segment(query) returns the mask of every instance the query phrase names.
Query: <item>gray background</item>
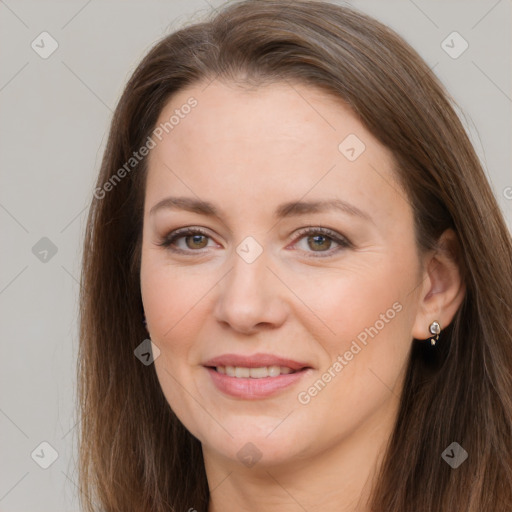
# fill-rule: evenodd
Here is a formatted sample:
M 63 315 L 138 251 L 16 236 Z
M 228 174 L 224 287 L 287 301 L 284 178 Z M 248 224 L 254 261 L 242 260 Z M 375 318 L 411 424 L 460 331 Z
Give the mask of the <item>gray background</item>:
M 124 85 L 139 60 L 160 37 L 222 5 L 221 1 L 45 1 L 0 0 L 0 98 L 2 115 L 0 125 L 0 224 L 2 232 L 0 278 L 1 349 L 0 370 L 0 512 L 77 511 L 75 381 L 80 252 L 87 212 L 112 113 Z M 434 1 L 406 0 L 394 1 L 350 2 L 394 28 L 418 51 L 437 74 L 461 107 L 460 115 L 474 143 L 508 224 L 512 228 L 511 114 L 511 1 Z M 455 60 L 441 48 L 441 42 L 455 30 L 469 43 L 469 48 Z M 41 468 L 30 455 L 44 440 L 58 452 L 58 457 L 48 469 Z M 30 45 L 45 30 L 58 42 L 58 49 L 45 60 Z M 51 240 L 58 252 L 45 256 L 36 250 L 44 236 Z M 41 463 L 50 462 L 50 451 L 42 446 L 33 458 Z

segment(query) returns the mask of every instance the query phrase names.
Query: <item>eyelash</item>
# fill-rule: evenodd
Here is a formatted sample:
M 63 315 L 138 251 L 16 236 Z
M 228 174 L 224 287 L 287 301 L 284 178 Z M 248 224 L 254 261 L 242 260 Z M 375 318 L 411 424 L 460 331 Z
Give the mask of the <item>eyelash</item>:
M 329 229 L 321 227 L 307 227 L 298 231 L 299 238 L 296 239 L 296 243 L 307 235 L 311 236 L 320 234 L 329 238 L 340 246 L 332 250 L 315 252 L 307 257 L 317 258 L 328 257 L 332 256 L 341 250 L 352 247 L 351 241 Z M 170 233 L 161 240 L 157 245 L 164 247 L 175 253 L 190 255 L 193 253 L 202 253 L 204 250 L 183 250 L 172 246 L 173 243 L 180 238 L 197 234 L 203 235 L 208 238 L 212 237 L 204 230 L 200 228 L 181 228 Z

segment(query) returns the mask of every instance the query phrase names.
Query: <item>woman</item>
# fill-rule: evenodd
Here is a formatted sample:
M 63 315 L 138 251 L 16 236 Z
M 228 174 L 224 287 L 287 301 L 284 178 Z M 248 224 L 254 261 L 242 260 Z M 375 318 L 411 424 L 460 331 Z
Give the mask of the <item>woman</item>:
M 301 510 L 399 512 L 512 511 L 512 241 L 473 148 L 441 84 L 414 50 L 386 26 L 352 9 L 321 2 L 264 0 L 232 3 L 210 21 L 184 28 L 159 42 L 135 70 L 116 109 L 89 216 L 83 257 L 80 365 L 81 429 L 80 466 L 83 502 L 86 510 L 133 511 Z

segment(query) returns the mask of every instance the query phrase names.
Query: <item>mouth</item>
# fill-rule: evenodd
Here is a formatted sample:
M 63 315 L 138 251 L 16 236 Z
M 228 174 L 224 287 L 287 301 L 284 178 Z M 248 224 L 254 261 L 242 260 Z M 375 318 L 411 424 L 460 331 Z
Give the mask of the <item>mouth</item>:
M 224 395 L 244 400 L 253 400 L 265 398 L 291 388 L 297 383 L 313 372 L 314 368 L 307 363 L 268 353 L 258 353 L 253 355 L 231 354 L 224 354 L 204 362 L 203 366 L 207 371 L 215 388 Z
M 224 354 L 213 358 L 203 362 L 203 366 L 211 368 L 220 373 L 235 377 L 246 378 L 260 378 L 277 376 L 280 374 L 286 374 L 298 371 L 311 367 L 307 362 L 300 362 L 289 358 L 267 353 L 257 353 L 252 355 L 234 354 Z M 250 374 L 253 369 L 254 371 L 253 375 Z
M 297 370 L 286 366 L 271 365 L 273 366 L 250 367 L 236 366 L 208 366 L 206 367 L 220 374 L 240 379 L 254 379 L 275 378 L 284 375 L 294 374 L 310 368 L 306 366 Z
M 267 366 L 245 366 L 217 365 L 215 366 L 203 366 L 210 376 L 214 388 L 219 391 L 225 396 L 242 400 L 261 400 L 292 389 L 296 384 L 314 371 L 310 366 L 303 366 L 295 368 L 275 365 Z

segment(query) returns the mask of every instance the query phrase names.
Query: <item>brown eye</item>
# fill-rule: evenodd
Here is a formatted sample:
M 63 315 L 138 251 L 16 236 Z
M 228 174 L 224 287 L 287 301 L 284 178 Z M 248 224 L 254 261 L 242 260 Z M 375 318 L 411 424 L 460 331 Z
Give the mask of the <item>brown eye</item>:
M 205 235 L 199 234 L 194 234 L 194 235 L 182 237 L 183 238 L 185 238 L 185 242 L 188 248 L 193 249 L 201 249 L 207 246 L 207 238 Z
M 332 239 L 323 235 L 308 236 L 308 246 L 314 251 L 321 251 L 325 249 L 329 250 L 332 243 Z
M 172 232 L 163 238 L 158 245 L 165 247 L 174 252 L 181 253 L 193 253 L 205 248 L 208 246 L 208 241 L 212 238 L 205 232 L 198 228 L 184 228 Z
M 298 235 L 302 235 L 296 243 L 299 249 L 300 249 L 306 253 L 308 257 L 327 257 L 332 256 L 341 250 L 352 247 L 351 242 L 343 236 L 332 230 L 325 228 L 317 227 L 319 228 L 307 228 L 300 231 Z M 307 242 L 301 246 L 303 240 Z M 336 247 L 332 248 L 334 243 Z

